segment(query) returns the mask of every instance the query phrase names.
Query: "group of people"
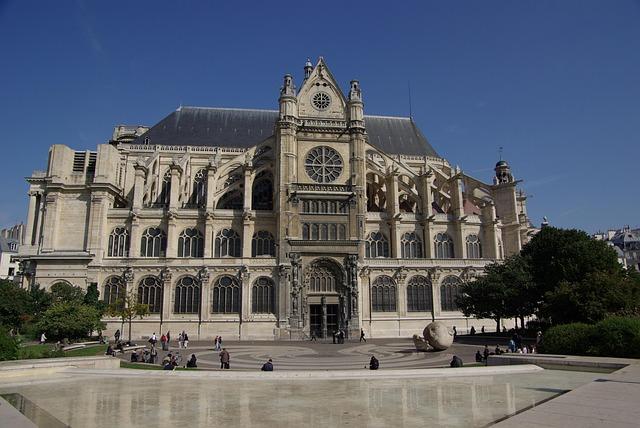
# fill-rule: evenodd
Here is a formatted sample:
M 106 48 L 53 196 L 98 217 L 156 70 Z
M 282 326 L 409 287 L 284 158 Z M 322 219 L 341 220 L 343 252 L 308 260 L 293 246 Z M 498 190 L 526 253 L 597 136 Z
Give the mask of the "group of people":
M 143 349 L 139 349 L 136 351 L 132 351 L 130 361 L 133 362 L 139 362 L 143 363 L 156 364 L 158 353 L 154 345 L 149 349 L 147 348 Z
M 221 352 L 222 344 L 222 337 L 220 336 L 216 336 L 214 340 L 214 350 L 219 352 L 220 350 Z

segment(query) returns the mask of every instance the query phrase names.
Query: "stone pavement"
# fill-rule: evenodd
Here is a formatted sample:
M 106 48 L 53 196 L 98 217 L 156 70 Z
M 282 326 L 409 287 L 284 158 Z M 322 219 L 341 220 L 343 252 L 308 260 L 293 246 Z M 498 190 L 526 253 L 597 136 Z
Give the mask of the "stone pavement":
M 371 339 L 366 342 L 346 342 L 342 344 L 334 344 L 330 341 L 281 341 L 277 342 L 255 341 L 224 341 L 223 345 L 231 355 L 231 369 L 257 370 L 268 359 L 272 357 L 276 370 L 342 370 L 361 369 L 368 363 L 372 354 L 380 361 L 380 369 L 404 369 L 448 366 L 453 354 L 458 355 L 467 364 L 475 362 L 475 352 L 480 346 L 455 344 L 446 351 L 436 352 L 417 352 L 411 339 Z M 193 352 L 198 360 L 198 367 L 205 369 L 219 369 L 219 358 L 211 342 L 189 342 L 189 349 L 170 348 L 172 352 L 179 352 L 182 357 L 182 366 L 187 360 Z M 119 357 L 124 361 L 130 361 L 130 353 Z M 167 353 L 159 351 L 160 361 Z

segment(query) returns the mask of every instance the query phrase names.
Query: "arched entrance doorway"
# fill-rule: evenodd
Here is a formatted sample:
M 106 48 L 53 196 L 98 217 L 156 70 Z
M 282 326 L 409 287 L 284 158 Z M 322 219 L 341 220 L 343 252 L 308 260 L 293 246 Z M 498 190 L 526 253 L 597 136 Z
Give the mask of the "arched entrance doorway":
M 305 323 L 308 327 L 309 334 L 322 338 L 329 337 L 339 330 L 344 330 L 347 317 L 345 278 L 345 273 L 339 264 L 332 260 L 323 258 L 312 261 L 305 271 L 305 289 L 306 318 Z

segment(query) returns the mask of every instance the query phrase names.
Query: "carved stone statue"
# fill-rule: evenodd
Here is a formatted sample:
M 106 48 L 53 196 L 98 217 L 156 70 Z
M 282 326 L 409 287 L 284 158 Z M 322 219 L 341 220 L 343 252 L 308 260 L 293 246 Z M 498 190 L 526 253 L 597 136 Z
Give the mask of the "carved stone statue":
M 122 274 L 122 277 L 123 281 L 128 282 L 133 282 L 134 278 L 134 273 L 132 268 L 130 267 L 126 267 Z
M 163 283 L 169 282 L 171 280 L 172 276 L 171 272 L 168 267 L 164 267 L 160 272 L 160 278 Z

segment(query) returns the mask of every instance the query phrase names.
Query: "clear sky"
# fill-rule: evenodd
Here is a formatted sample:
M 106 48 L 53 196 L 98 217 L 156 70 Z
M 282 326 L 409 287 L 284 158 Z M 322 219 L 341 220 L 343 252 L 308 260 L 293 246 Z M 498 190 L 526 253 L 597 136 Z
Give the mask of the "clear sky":
M 553 225 L 594 231 L 627 224 L 640 225 L 639 171 L 640 143 L 640 0 L 494 1 L 310 1 L 288 2 L 262 1 L 0 1 L 0 139 L 3 161 L 0 170 L 0 227 L 25 220 L 27 204 L 25 177 L 35 169 L 45 169 L 48 146 L 57 143 L 80 149 L 93 149 L 110 138 L 114 124 L 154 124 L 181 105 L 276 109 L 283 74 L 292 73 L 299 84 L 305 59 L 323 56 L 344 90 L 352 78 L 360 79 L 367 114 L 409 115 L 408 85 L 410 81 L 413 117 L 436 150 L 468 173 L 488 182 L 501 145 L 514 173 L 530 196 L 528 213 L 536 225 L 545 214 Z

